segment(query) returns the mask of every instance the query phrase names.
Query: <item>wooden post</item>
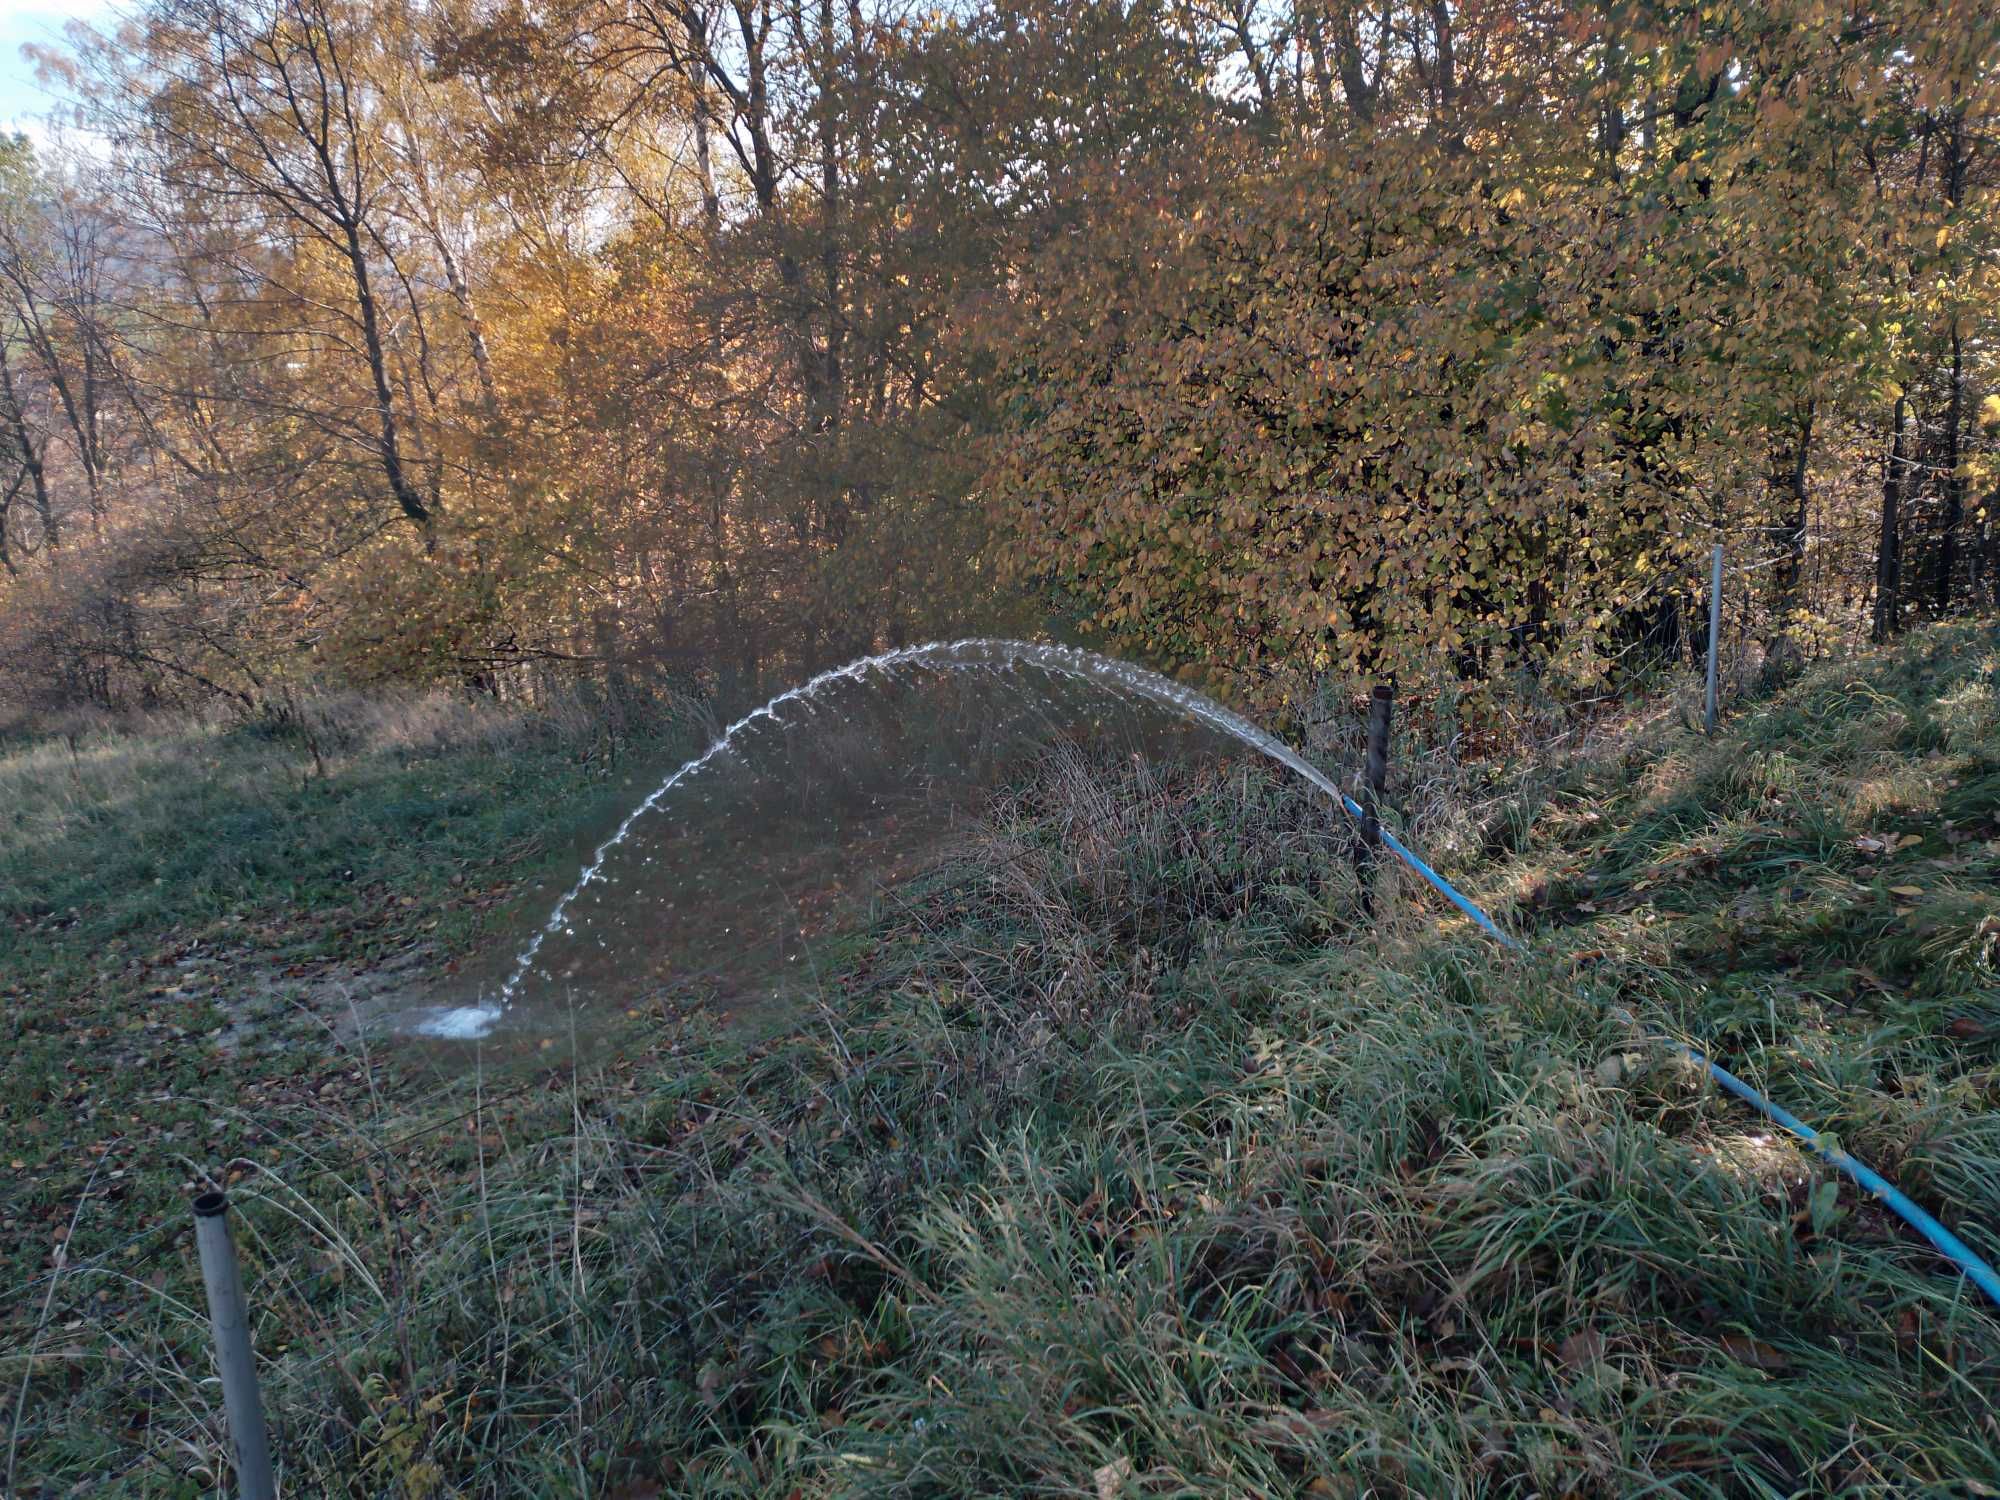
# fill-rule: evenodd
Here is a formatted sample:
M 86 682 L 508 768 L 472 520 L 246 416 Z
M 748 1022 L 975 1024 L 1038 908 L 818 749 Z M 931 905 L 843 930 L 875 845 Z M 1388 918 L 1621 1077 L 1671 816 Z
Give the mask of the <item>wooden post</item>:
M 1362 894 L 1364 913 L 1373 916 L 1372 869 L 1381 842 L 1377 806 L 1386 784 L 1394 693 L 1393 684 L 1378 684 L 1371 692 L 1363 785 L 1360 800 L 1363 813 L 1360 844 L 1357 849 L 1357 864 L 1364 877 Z
M 1719 709 L 1718 660 L 1724 549 L 1720 542 L 1713 547 L 1711 589 L 1709 605 L 1709 639 L 1707 665 L 1705 715 L 1706 732 L 1712 735 L 1716 729 Z
M 275 1483 L 249 1335 L 247 1312 L 238 1263 L 227 1219 L 228 1201 L 222 1192 L 207 1192 L 193 1200 L 198 1253 L 205 1284 L 240 1500 L 275 1500 Z

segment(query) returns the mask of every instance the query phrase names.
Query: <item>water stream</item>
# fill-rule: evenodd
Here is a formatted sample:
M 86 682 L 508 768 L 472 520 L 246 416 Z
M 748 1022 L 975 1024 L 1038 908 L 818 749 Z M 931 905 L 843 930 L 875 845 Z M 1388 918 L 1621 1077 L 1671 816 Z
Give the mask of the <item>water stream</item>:
M 547 1028 L 555 1011 L 615 1016 L 640 995 L 668 986 L 713 1005 L 741 1006 L 810 982 L 814 950 L 880 890 L 919 872 L 965 829 L 980 794 L 1010 783 L 1062 739 L 1157 760 L 1217 755 L 1246 747 L 1286 767 L 1339 803 L 1336 785 L 1286 744 L 1198 691 L 1141 667 L 1086 650 L 1038 642 L 975 638 L 909 647 L 859 659 L 788 690 L 734 722 L 703 753 L 671 770 L 611 831 L 519 950 L 460 1001 L 432 1005 L 405 1019 L 405 1029 L 430 1037 L 464 1040 Z

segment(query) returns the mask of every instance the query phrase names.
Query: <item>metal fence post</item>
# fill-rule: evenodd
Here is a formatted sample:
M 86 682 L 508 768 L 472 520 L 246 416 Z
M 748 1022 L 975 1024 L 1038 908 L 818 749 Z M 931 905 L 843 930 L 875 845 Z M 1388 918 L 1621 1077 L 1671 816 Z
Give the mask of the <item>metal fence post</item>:
M 1357 862 L 1364 876 L 1362 895 L 1364 913 L 1373 916 L 1372 871 L 1381 840 L 1376 808 L 1385 788 L 1394 697 L 1394 687 L 1389 684 L 1378 684 L 1373 688 L 1370 701 L 1363 786 L 1360 801 L 1363 813 L 1360 844 L 1357 849 Z
M 1717 726 L 1719 702 L 1718 662 L 1724 546 L 1717 542 L 1712 551 L 1712 573 L 1709 606 L 1709 638 L 1707 664 L 1705 716 L 1706 733 L 1713 734 Z
M 206 1192 L 193 1199 L 198 1252 L 210 1311 L 217 1362 L 222 1383 L 226 1419 L 241 1500 L 275 1500 L 276 1493 L 267 1435 L 249 1336 L 247 1308 L 227 1216 L 228 1202 L 223 1192 Z

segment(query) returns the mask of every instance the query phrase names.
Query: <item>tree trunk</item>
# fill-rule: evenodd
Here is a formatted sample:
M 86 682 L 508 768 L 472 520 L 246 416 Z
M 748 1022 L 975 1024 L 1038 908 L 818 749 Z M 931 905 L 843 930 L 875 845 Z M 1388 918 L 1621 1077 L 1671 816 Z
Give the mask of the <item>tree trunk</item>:
M 708 47 L 705 19 L 690 8 L 683 12 L 683 23 L 689 43 L 689 82 L 692 99 L 692 128 L 697 177 L 701 193 L 704 229 L 707 244 L 712 248 L 720 235 L 720 202 L 713 165 L 711 135 L 713 124 L 704 60 Z
M 1366 71 L 1355 14 L 1342 6 L 1340 10 L 1340 29 L 1335 38 L 1336 60 L 1345 100 L 1357 123 L 1366 126 L 1373 123 L 1382 70 L 1381 55 L 1378 49 L 1375 77 L 1370 78 Z M 1386 30 L 1390 17 L 1390 9 L 1385 5 L 1382 28 Z
M 9 532 L 9 522 L 13 503 L 28 474 L 27 466 L 23 464 L 0 498 L 0 564 L 10 576 L 19 576 L 19 569 L 12 556 Z
M 369 274 L 357 223 L 350 217 L 343 222 L 347 250 L 361 322 L 365 353 L 373 382 L 379 428 L 378 452 L 392 493 L 403 513 L 429 533 L 433 515 L 408 477 L 402 457 L 392 393 Z
M 1985 583 L 1994 607 L 2000 608 L 2000 488 L 1988 493 L 1980 503 L 1982 518 L 1982 542 L 1984 553 Z
M 1802 583 L 1809 514 L 1807 476 L 1816 409 L 1810 400 L 1800 410 L 1798 422 L 1788 441 L 1774 452 L 1773 487 L 1779 491 L 1783 514 L 1779 538 L 1782 559 L 1776 569 L 1779 600 L 1783 607 L 1797 607 L 1797 590 Z
M 1800 593 L 1803 582 L 1809 518 L 1808 470 L 1816 409 L 1810 399 L 1799 409 L 1797 422 L 1773 449 L 1770 481 L 1781 518 L 1777 534 L 1778 552 L 1773 591 L 1776 616 L 1767 648 L 1767 664 L 1782 672 L 1795 664 L 1800 654 L 1795 619 L 1803 604 Z
M 1884 466 L 1877 565 L 1877 583 L 1872 636 L 1877 643 L 1884 642 L 1900 628 L 1901 555 L 1900 514 L 1906 463 L 1905 446 L 1907 418 L 1907 394 L 1899 394 L 1894 405 L 1891 447 Z
M 35 508 L 42 527 L 42 545 L 52 553 L 60 549 L 58 525 L 53 513 L 44 464 L 21 406 L 4 342 L 0 342 L 0 396 L 6 403 L 6 418 L 19 452 L 20 460 L 32 482 Z
M 441 219 L 420 170 L 416 174 L 423 209 L 429 221 L 428 227 L 440 258 L 448 289 L 465 323 L 467 340 L 480 390 L 483 409 L 489 418 L 498 413 L 498 398 L 489 349 L 471 289 L 444 232 Z

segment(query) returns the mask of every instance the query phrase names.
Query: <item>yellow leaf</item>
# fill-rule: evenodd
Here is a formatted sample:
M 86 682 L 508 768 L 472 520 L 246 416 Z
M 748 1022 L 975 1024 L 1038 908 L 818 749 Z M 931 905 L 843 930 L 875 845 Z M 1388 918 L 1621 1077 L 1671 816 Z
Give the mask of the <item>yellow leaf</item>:
M 1923 888 L 1910 885 L 1902 885 L 1888 888 L 1892 895 L 1908 898 L 1916 898 L 1924 895 Z

